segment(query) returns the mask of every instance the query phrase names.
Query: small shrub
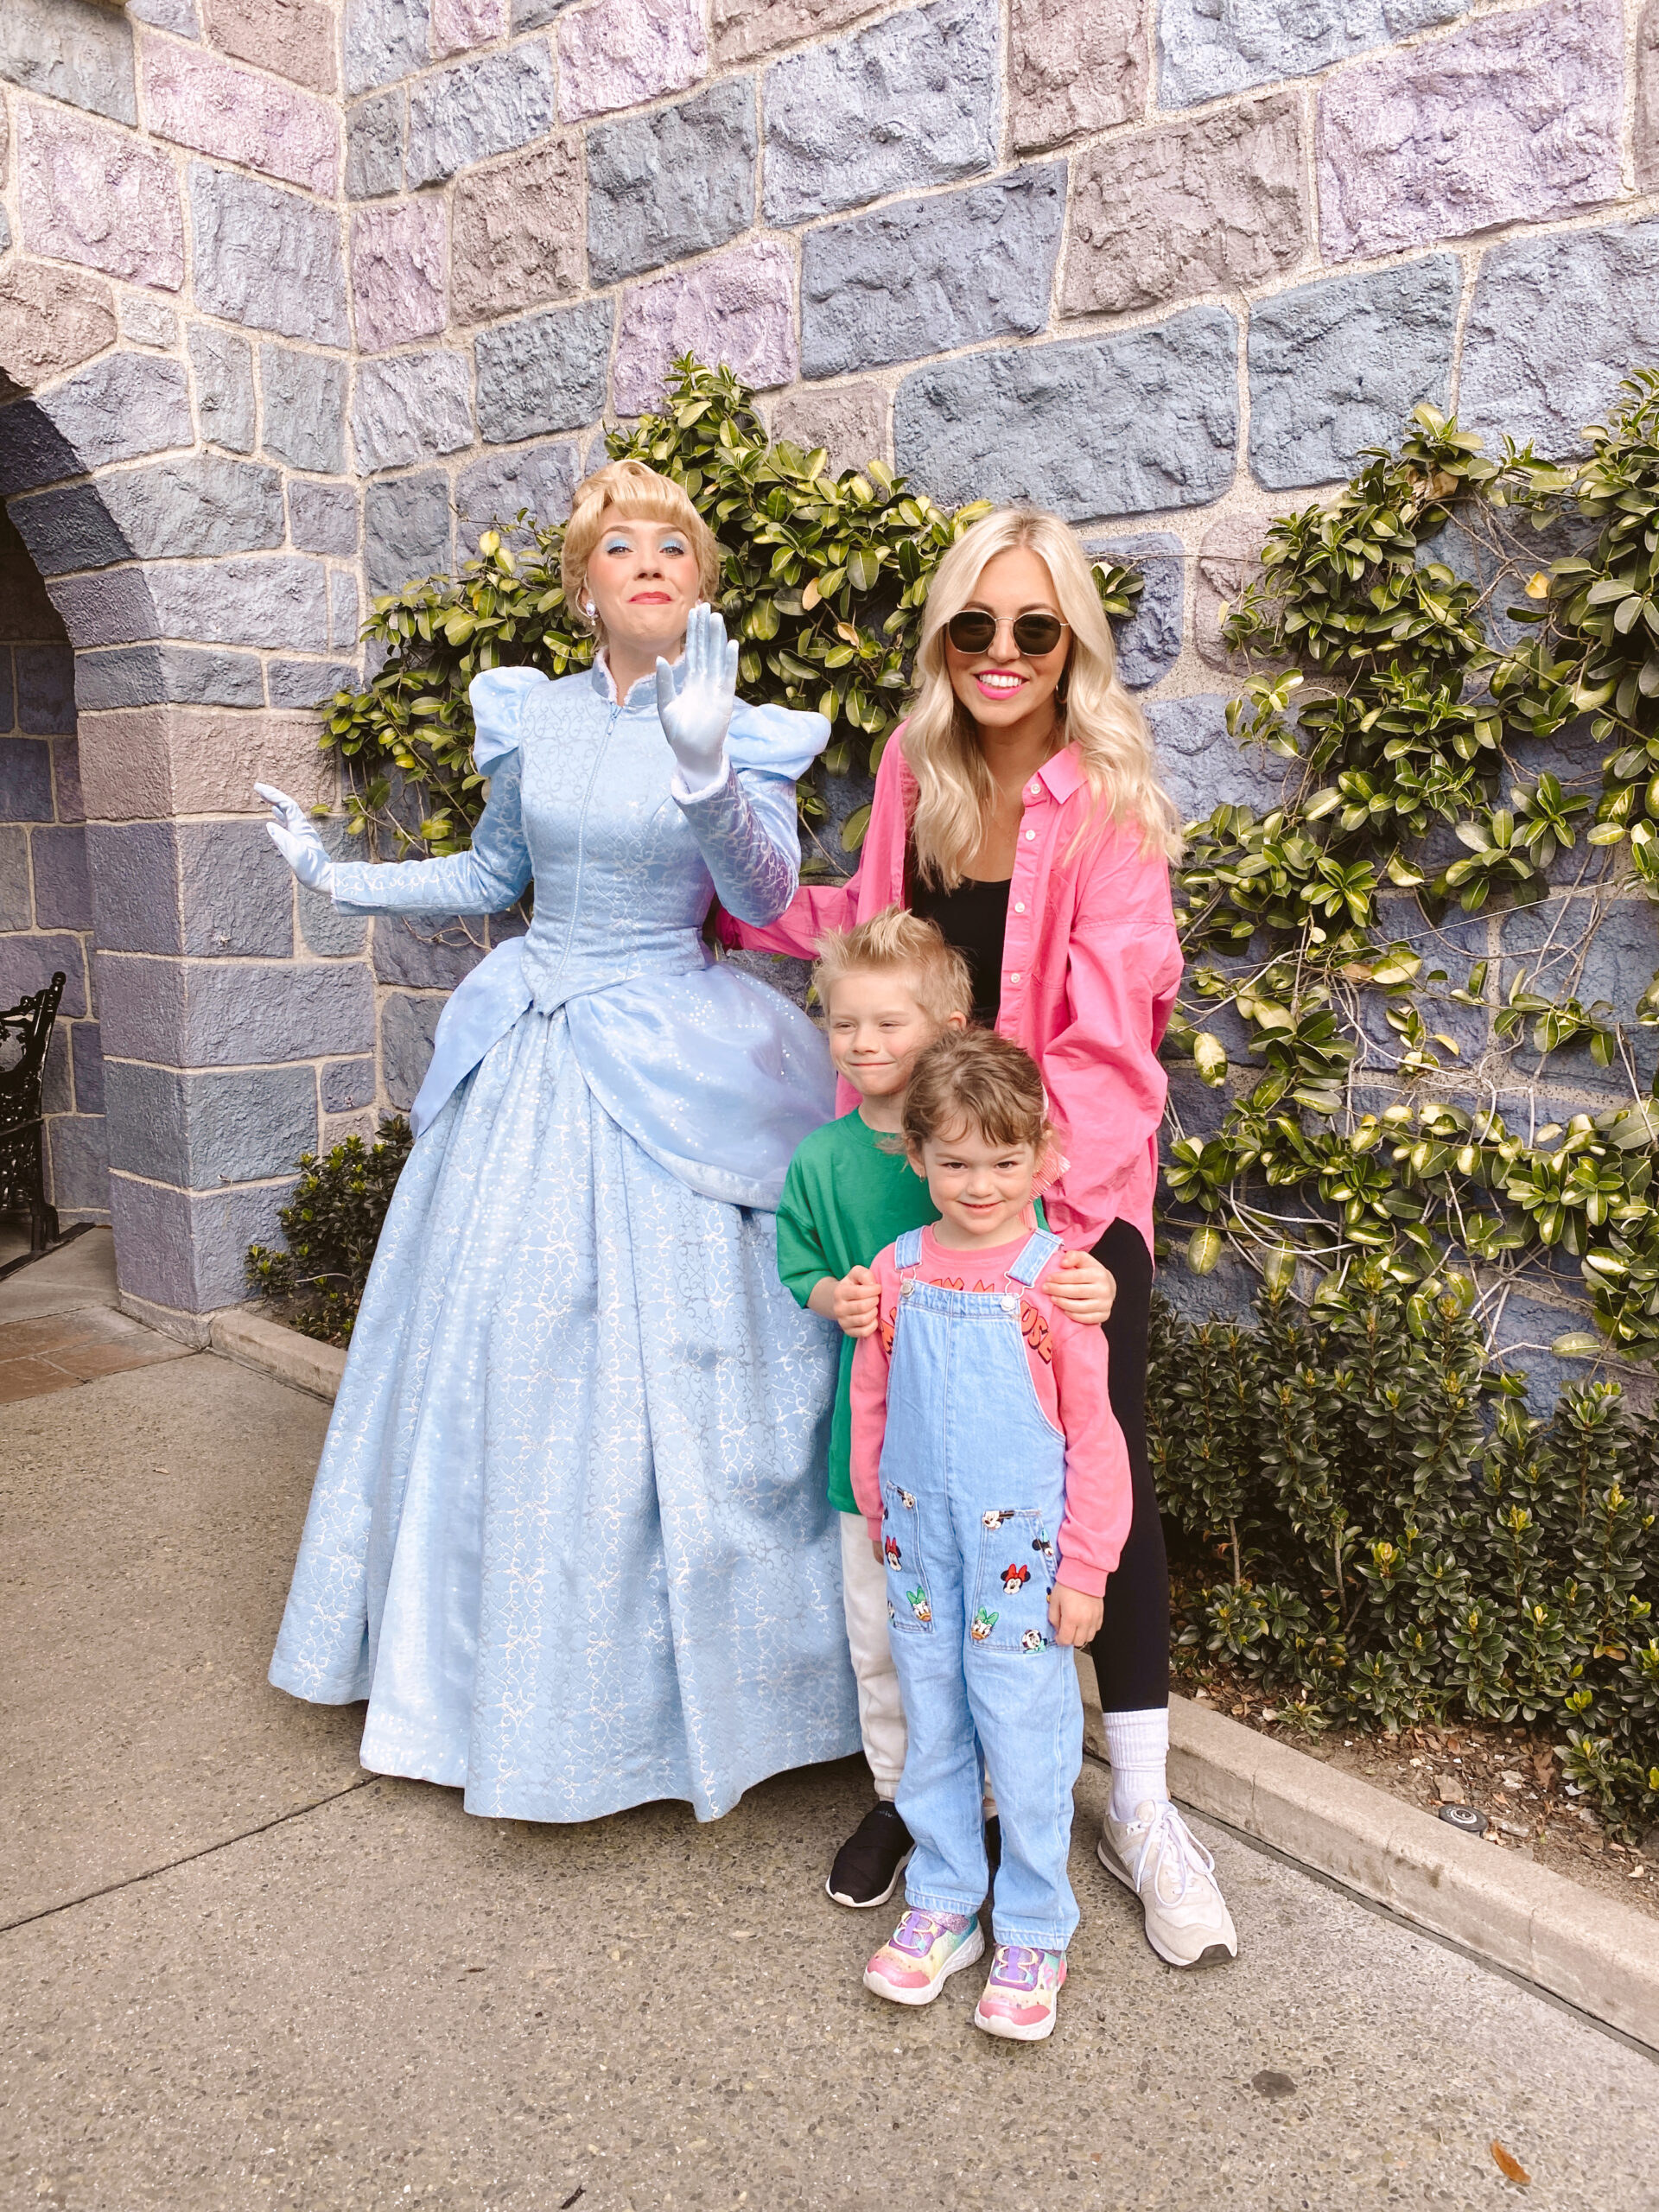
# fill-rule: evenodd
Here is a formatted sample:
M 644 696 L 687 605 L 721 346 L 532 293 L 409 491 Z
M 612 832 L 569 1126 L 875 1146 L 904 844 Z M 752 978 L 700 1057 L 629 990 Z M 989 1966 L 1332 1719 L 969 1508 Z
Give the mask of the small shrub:
M 1346 1300 L 1300 1306 L 1286 1289 L 1261 1291 L 1255 1328 L 1230 1320 L 1189 1324 L 1156 1302 L 1148 1412 L 1153 1465 L 1161 1504 L 1195 1544 L 1200 1586 L 1185 1636 L 1272 1688 L 1300 1690 L 1317 1710 L 1399 1726 L 1456 1716 L 1548 1725 L 1560 1735 L 1566 1776 L 1627 1834 L 1659 1815 L 1659 1416 L 1634 1413 L 1617 1382 L 1569 1385 L 1546 1421 L 1527 1414 L 1515 1380 L 1490 1368 L 1470 1297 L 1454 1286 L 1432 1298 L 1397 1283 L 1380 1260 L 1352 1272 Z
M 278 1216 L 288 1249 L 281 1252 L 255 1243 L 246 1255 L 247 1281 L 257 1299 L 283 1306 L 288 1325 L 312 1338 L 339 1345 L 348 1344 L 387 1208 L 414 1139 L 408 1121 L 400 1116 L 385 1118 L 372 1146 L 355 1135 L 333 1148 L 323 1160 L 307 1153 L 299 1160 L 300 1175 L 291 1201 Z

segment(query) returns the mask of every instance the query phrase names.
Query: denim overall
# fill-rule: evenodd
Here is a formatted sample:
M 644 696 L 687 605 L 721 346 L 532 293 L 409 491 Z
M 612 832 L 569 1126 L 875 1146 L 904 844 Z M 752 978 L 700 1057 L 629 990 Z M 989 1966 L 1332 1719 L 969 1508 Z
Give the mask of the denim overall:
M 1065 1501 L 1065 1439 L 1041 1410 L 1027 1358 L 1019 1295 L 1061 1248 L 1053 1236 L 1033 1234 L 995 1293 L 948 1290 L 917 1280 L 922 1232 L 913 1230 L 893 1248 L 901 1282 L 891 1361 L 880 1477 L 891 1642 L 909 1727 L 908 1754 L 895 1802 L 917 1843 L 906 1882 L 911 1907 L 973 1915 L 988 1885 L 982 1814 L 982 1758 L 995 1794 L 1002 1839 L 994 1911 L 995 1941 L 1063 1953 L 1079 1916 L 1067 1876 L 1073 1786 L 1082 1764 L 1082 1709 L 1073 1652 L 1055 1643 L 1047 1612 Z

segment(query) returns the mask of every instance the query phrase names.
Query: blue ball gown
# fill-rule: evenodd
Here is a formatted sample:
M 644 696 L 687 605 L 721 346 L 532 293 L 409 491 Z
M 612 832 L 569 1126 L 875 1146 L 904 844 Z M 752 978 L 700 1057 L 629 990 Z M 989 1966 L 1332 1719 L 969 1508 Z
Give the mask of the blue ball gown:
M 417 863 L 338 867 L 333 895 L 345 911 L 499 912 L 535 881 L 533 925 L 479 966 L 448 1003 L 414 1116 L 418 1133 L 381 1235 L 318 1472 L 270 1679 L 312 1702 L 369 1701 L 361 1756 L 369 1769 L 463 1788 L 469 1812 L 549 1821 L 580 1821 L 650 1800 L 684 1800 L 710 1820 L 766 1775 L 855 1751 L 860 1740 L 840 1592 L 839 1532 L 823 1478 L 837 1351 L 832 1326 L 797 1307 L 777 1278 L 774 1211 L 793 1147 L 834 1110 L 831 1069 L 816 1027 L 777 993 L 706 953 L 700 930 L 713 898 L 756 924 L 783 912 L 799 875 L 793 782 L 828 738 L 822 717 L 738 705 L 716 782 L 692 795 L 677 778 L 648 679 L 619 701 L 604 665 L 556 682 L 524 669 L 492 672 L 471 687 L 489 801 L 468 854 Z

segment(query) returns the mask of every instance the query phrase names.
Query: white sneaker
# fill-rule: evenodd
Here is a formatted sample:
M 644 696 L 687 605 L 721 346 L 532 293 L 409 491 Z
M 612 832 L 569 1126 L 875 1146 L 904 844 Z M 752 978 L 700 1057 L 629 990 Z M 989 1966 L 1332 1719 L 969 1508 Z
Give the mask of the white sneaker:
M 1237 1939 L 1233 1920 L 1214 1878 L 1214 1858 L 1192 1834 L 1172 1802 L 1141 1802 L 1132 1822 L 1105 1820 L 1096 1853 L 1101 1864 L 1141 1898 L 1145 1910 L 1145 1933 L 1159 1957 L 1177 1968 L 1223 1964 L 1237 1956 Z

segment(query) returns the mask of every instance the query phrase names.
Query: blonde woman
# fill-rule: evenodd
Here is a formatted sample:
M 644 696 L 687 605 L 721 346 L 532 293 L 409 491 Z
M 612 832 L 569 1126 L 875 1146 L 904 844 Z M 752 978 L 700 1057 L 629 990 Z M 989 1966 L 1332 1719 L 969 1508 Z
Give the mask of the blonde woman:
M 301 878 L 351 912 L 502 912 L 535 881 L 530 932 L 498 948 L 452 996 L 412 1117 L 418 1133 L 381 1236 L 317 1477 L 270 1680 L 312 1702 L 367 1701 L 364 1765 L 464 1789 L 467 1809 L 487 1816 L 576 1822 L 653 1799 L 682 1799 L 713 1819 L 766 1775 L 855 1751 L 859 1729 L 842 1616 L 838 1527 L 819 1473 L 837 1363 L 833 1331 L 796 1306 L 777 1277 L 773 1216 L 793 1147 L 831 1109 L 831 1069 L 814 1026 L 766 988 L 708 960 L 700 929 L 713 900 L 759 924 L 787 907 L 799 874 L 793 783 L 828 738 L 823 718 L 735 702 L 736 652 L 707 605 L 718 581 L 717 548 L 683 491 L 637 462 L 613 462 L 579 487 L 563 550 L 565 589 L 601 642 L 594 671 L 555 682 L 524 667 L 480 676 L 470 691 L 489 802 L 466 855 L 394 866 L 334 864 L 297 807 L 273 791 L 273 836 Z
M 779 925 L 735 931 L 746 944 L 804 953 L 821 934 L 900 903 L 932 919 L 970 964 L 976 1017 L 1025 1047 L 1039 1065 L 1069 1162 L 1046 1201 L 1050 1225 L 1074 1249 L 1091 1249 L 1116 1279 L 1116 1300 L 1108 1328 L 1112 1404 L 1128 1447 L 1135 1497 L 1131 1531 L 1105 1592 L 1103 1625 L 1092 1647 L 1113 1770 L 1112 1801 L 1097 1852 L 1103 1864 L 1141 1897 L 1149 1942 L 1172 1966 L 1196 1966 L 1236 1956 L 1236 1936 L 1210 1859 L 1170 1802 L 1166 1785 L 1169 1615 L 1167 1567 L 1146 1446 L 1145 1390 L 1157 1140 L 1166 1091 L 1157 1050 L 1182 971 L 1170 899 L 1168 860 L 1179 850 L 1175 810 L 1160 785 L 1143 715 L 1117 676 L 1113 642 L 1080 542 L 1058 517 L 1003 508 L 976 524 L 943 558 L 930 588 L 916 664 L 912 710 L 881 759 L 860 871 L 845 887 L 804 889 Z

